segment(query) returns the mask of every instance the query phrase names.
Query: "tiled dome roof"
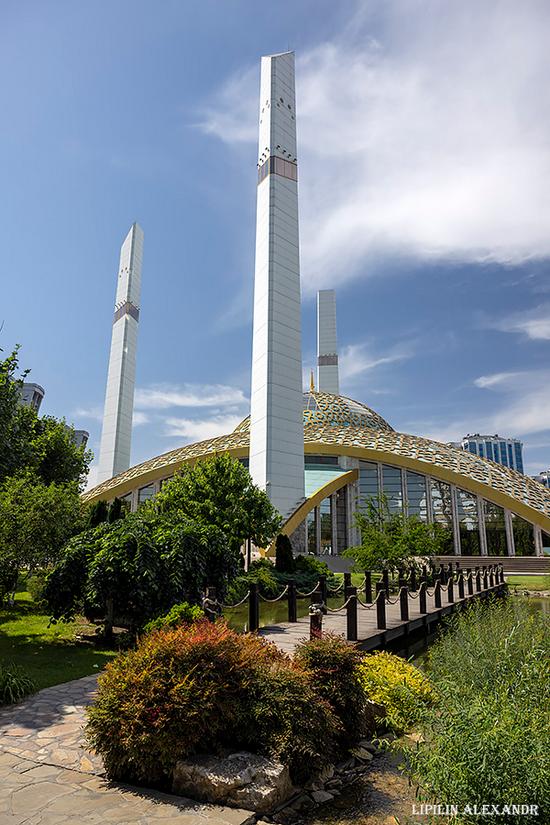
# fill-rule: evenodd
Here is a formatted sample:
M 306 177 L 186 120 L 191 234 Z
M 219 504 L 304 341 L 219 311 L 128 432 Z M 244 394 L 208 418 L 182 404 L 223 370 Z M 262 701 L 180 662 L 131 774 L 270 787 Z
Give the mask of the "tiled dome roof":
M 393 432 L 393 428 L 377 413 L 366 405 L 343 396 L 322 392 L 311 391 L 304 393 L 304 426 L 313 424 L 324 427 L 342 427 L 367 428 Z M 250 428 L 250 419 L 248 415 L 237 427 L 233 432 L 248 432 Z

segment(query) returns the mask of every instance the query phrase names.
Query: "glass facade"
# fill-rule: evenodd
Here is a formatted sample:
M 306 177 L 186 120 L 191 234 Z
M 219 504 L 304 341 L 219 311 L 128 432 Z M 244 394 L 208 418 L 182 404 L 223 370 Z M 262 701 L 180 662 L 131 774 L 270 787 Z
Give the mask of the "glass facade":
M 430 481 L 433 519 L 435 523 L 438 523 L 445 531 L 447 537 L 441 549 L 442 554 L 449 555 L 454 554 L 453 523 L 451 497 L 451 489 L 449 484 L 432 478 Z
M 542 531 L 542 542 L 543 554 L 546 555 L 550 555 L 550 534 L 546 533 L 547 532 Z
M 389 509 L 391 513 L 401 513 L 403 510 L 403 497 L 401 469 L 387 465 L 382 465 L 382 490 L 387 499 Z
M 138 506 L 142 504 L 147 501 L 154 496 L 154 484 L 150 484 L 143 487 L 138 490 Z
M 481 555 L 479 527 L 479 521 L 477 507 L 477 498 L 476 496 L 461 489 L 457 488 L 456 493 L 458 522 L 460 538 L 461 555 Z
M 364 461 L 360 461 L 359 474 L 359 506 L 364 508 L 366 501 L 371 500 L 378 501 L 379 488 L 378 483 L 378 464 Z
M 321 502 L 320 509 L 321 544 L 321 555 L 332 554 L 332 527 L 331 502 L 330 498 L 326 498 Z
M 504 509 L 484 499 L 483 504 L 487 550 L 488 555 L 504 556 L 507 555 L 507 541 Z
M 533 525 L 517 515 L 512 513 L 512 520 L 515 551 L 516 556 L 531 556 L 535 555 L 535 545 Z
M 406 471 L 407 499 L 408 516 L 416 516 L 423 521 L 428 521 L 428 505 L 427 500 L 426 477 L 410 471 Z

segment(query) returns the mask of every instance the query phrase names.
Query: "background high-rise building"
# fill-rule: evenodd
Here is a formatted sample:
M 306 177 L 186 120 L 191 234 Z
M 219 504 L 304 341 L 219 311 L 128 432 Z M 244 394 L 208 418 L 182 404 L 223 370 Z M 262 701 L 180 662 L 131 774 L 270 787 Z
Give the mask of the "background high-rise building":
M 336 296 L 334 290 L 320 290 L 317 294 L 317 385 L 319 391 L 331 393 L 337 395 L 339 394 L 339 376 L 337 338 L 336 311 Z
M 541 471 L 538 475 L 534 476 L 533 475 L 533 479 L 544 485 L 545 487 L 550 488 L 550 469 L 545 471 Z
M 45 394 L 43 387 L 35 383 L 29 382 L 24 382 L 21 388 L 20 394 L 21 396 L 21 403 L 26 406 L 30 406 L 38 413 Z
M 143 230 L 134 222 L 121 248 L 106 391 L 99 461 L 98 480 L 103 481 L 129 468 L 130 460 L 135 379 L 143 246 Z
M 304 496 L 303 395 L 302 387 L 300 278 L 299 255 L 296 124 L 294 53 L 262 57 L 261 64 L 256 238 L 250 441 L 250 472 L 255 483 L 266 491 L 275 507 L 285 516 Z
M 504 438 L 497 435 L 481 435 L 476 433 L 472 435 L 466 435 L 463 439 L 461 443 L 462 448 L 481 457 L 491 460 L 522 473 L 524 472 L 522 450 L 523 444 L 520 440 L 513 438 Z

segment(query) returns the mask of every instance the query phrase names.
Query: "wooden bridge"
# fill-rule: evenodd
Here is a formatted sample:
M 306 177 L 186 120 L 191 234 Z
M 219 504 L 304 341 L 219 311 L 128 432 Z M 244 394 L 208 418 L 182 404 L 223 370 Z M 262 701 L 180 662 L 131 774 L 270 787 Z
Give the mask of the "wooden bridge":
M 372 593 L 372 575 L 366 572 L 360 594 L 351 584 L 351 575 L 346 573 L 343 585 L 331 592 L 323 576 L 310 594 L 299 594 L 291 583 L 280 596 L 288 601 L 289 621 L 259 628 L 260 598 L 256 584 L 248 593 L 249 611 L 249 630 L 258 630 L 259 634 L 273 642 L 283 651 L 292 654 L 298 642 L 324 632 L 332 632 L 343 636 L 364 650 L 383 649 L 391 642 L 401 639 L 405 640 L 412 633 L 420 630 L 427 634 L 442 617 L 478 599 L 502 593 L 506 588 L 502 565 L 453 571 L 450 564 L 448 571 L 443 568 L 430 576 L 425 569 L 418 586 L 414 572 L 409 579 L 399 578 L 397 593 L 392 599 L 387 572 Z M 310 615 L 300 618 L 296 616 L 296 595 L 311 596 Z M 345 603 L 339 608 L 331 609 L 326 606 L 329 597 L 342 589 Z

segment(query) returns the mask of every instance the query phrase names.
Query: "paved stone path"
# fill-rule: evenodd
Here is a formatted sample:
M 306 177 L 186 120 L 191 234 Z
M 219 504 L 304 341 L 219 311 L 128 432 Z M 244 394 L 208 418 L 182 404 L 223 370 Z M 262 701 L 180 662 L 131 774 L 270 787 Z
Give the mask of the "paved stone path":
M 0 825 L 90 825 L 100 823 L 147 825 L 158 822 L 170 825 L 242 825 L 252 816 L 250 811 L 196 803 L 184 798 L 111 783 L 105 779 L 101 758 L 86 749 L 83 736 L 86 705 L 91 702 L 96 688 L 97 676 L 91 676 L 41 691 L 18 705 L 0 710 Z

